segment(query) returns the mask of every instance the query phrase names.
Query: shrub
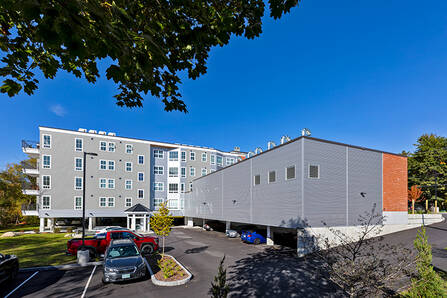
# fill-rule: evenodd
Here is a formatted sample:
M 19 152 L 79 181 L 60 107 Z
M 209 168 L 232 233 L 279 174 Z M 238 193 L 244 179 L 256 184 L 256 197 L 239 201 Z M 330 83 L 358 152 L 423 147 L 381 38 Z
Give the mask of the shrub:
M 209 294 L 214 298 L 226 298 L 228 295 L 229 291 L 229 287 L 226 282 L 226 270 L 223 266 L 225 258 L 225 255 L 220 262 L 217 275 L 214 277 L 214 281 L 211 283 L 211 287 L 209 291 Z
M 60 228 L 54 228 L 54 233 L 60 233 L 60 231 L 61 233 Z
M 163 276 L 166 280 L 167 279 L 175 275 L 179 270 L 178 266 L 176 262 L 170 258 L 165 257 L 160 259 L 157 262 L 159 267 L 163 274 Z
M 68 228 L 67 229 L 67 233 L 73 233 L 73 229 L 70 227 Z

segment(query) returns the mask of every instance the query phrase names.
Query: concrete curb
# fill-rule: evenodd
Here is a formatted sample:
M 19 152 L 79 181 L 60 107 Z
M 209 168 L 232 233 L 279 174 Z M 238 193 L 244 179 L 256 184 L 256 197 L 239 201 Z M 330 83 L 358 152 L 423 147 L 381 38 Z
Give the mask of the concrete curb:
M 42 271 L 63 270 L 68 270 L 98 265 L 102 265 L 103 264 L 102 260 L 97 262 L 91 262 L 87 263 L 84 267 L 76 263 L 62 265 L 50 266 L 35 267 L 21 268 L 20 267 L 19 272 L 23 272 Z
M 144 259 L 151 276 L 151 281 L 152 281 L 154 285 L 163 286 L 176 286 L 185 284 L 192 278 L 192 274 L 178 261 L 172 256 L 167 254 L 164 255 L 170 257 L 187 273 L 188 277 L 184 279 L 176 281 L 161 281 L 157 279 L 156 278 L 149 264 L 146 259 L 147 258 Z

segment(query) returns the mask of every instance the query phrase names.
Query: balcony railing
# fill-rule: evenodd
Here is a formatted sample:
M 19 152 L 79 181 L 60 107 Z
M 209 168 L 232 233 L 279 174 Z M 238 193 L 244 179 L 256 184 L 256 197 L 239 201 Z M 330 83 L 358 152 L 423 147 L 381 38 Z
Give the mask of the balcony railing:
M 22 148 L 23 152 L 33 156 L 33 157 L 37 157 L 39 154 L 40 150 L 40 146 L 38 142 L 34 141 L 32 141 L 22 140 Z
M 40 206 L 36 203 L 31 203 L 29 204 L 22 204 L 21 208 L 22 214 L 22 215 L 27 216 L 37 216 L 39 215 L 38 211 Z

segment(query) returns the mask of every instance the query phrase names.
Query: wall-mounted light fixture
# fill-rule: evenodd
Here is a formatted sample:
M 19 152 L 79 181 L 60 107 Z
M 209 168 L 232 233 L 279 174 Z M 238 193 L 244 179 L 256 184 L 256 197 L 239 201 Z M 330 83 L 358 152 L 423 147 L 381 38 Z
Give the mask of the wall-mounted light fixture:
M 362 192 L 359 194 L 363 197 L 366 197 L 367 192 L 366 194 L 366 192 Z
M 236 204 L 237 201 L 236 200 L 232 200 L 233 204 Z

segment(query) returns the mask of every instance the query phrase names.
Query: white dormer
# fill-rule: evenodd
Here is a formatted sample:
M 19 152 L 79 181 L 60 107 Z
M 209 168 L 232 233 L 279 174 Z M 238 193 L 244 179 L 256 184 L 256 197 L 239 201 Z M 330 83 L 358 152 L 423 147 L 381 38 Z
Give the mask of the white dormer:
M 98 132 L 95 130 L 89 130 L 89 133 L 95 134 Z
M 106 135 L 106 132 L 104 131 L 99 131 L 98 134 L 102 135 Z
M 108 136 L 116 136 L 116 133 L 112 132 L 110 132 L 109 131 Z
M 87 132 L 87 129 L 81 128 L 79 128 L 78 131 L 81 132 Z

